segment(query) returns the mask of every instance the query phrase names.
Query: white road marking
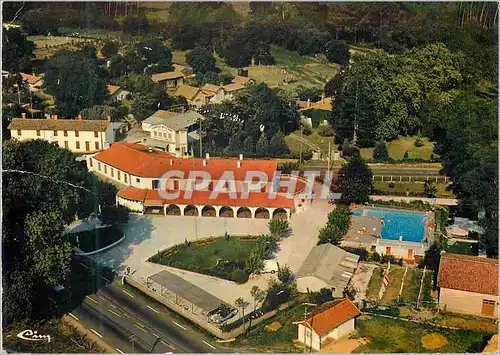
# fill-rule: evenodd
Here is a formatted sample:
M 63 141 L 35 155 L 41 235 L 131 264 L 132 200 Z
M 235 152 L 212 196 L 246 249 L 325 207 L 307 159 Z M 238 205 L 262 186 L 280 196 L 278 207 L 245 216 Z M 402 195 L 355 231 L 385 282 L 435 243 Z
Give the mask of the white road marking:
M 69 315 L 70 316 L 76 320 L 78 321 L 80 319 L 75 316 L 70 312 Z
M 111 302 L 110 306 L 116 309 L 118 308 L 113 304 Z
M 97 304 L 98 304 L 98 302 L 92 298 L 88 296 L 86 296 L 88 299 Z
M 126 313 L 124 313 L 124 316 L 129 319 L 132 318 Z
M 118 313 L 110 309 L 109 308 L 109 312 L 120 318 L 122 318 Z
M 134 298 L 134 296 L 129 292 L 125 290 L 122 291 L 127 294 L 129 297 Z
M 176 350 L 176 348 L 171 345 L 167 343 L 162 340 L 160 342 L 166 346 L 172 349 L 172 350 Z
M 204 343 L 210 347 L 215 350 L 216 348 L 212 345 L 204 340 L 203 339 L 203 343 Z
M 184 330 L 188 330 L 186 328 L 174 321 L 172 322 L 179 327 Z
M 161 337 L 155 333 L 152 333 L 154 337 L 155 336 L 157 338 Z
M 147 304 L 147 308 L 148 308 L 157 313 L 161 313 L 159 311 L 148 305 Z
M 141 330 L 145 332 L 147 332 L 147 330 L 143 328 L 144 327 L 140 324 L 137 323 L 133 325 L 136 325 L 134 326 Z
M 93 329 L 91 327 L 90 330 L 91 331 L 97 335 L 101 338 L 103 338 L 103 336 Z
M 120 353 L 124 354 L 125 353 L 118 348 L 115 349 Z

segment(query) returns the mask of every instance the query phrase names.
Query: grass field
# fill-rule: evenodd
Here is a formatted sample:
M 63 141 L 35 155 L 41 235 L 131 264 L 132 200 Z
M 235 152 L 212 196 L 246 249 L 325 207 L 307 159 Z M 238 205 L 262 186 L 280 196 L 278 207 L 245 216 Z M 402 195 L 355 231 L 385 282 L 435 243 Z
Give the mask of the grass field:
M 446 243 L 445 248 L 446 252 L 453 253 L 468 255 L 477 256 L 478 254 L 478 244 L 456 241 L 456 242 L 452 244 L 448 242 Z
M 396 160 L 400 160 L 404 158 L 405 151 L 408 151 L 409 158 L 417 158 L 429 160 L 431 155 L 432 153 L 436 159 L 438 156 L 433 153 L 434 143 L 429 141 L 426 137 L 421 137 L 422 143 L 425 144 L 421 147 L 415 147 L 414 142 L 416 137 L 401 137 L 397 139 L 387 143 L 388 150 L 390 158 Z M 373 159 L 373 148 L 361 148 L 360 151 L 362 157 L 366 159 Z
M 420 182 L 411 182 L 413 183 L 405 182 L 401 183 L 397 182 L 393 182 L 391 186 L 394 186 L 389 188 L 390 182 L 379 182 L 375 181 L 373 185 L 376 194 L 385 194 L 405 196 L 408 189 L 409 191 L 409 196 L 423 196 L 424 192 L 424 183 Z M 437 190 L 436 197 L 451 198 L 455 197 L 453 193 L 449 191 L 446 191 L 447 183 L 437 183 L 436 186 Z
M 412 322 L 408 322 L 394 319 L 371 316 L 369 317 L 363 316 L 357 319 L 356 327 L 359 336 L 369 339 L 369 343 L 361 346 L 355 350 L 355 353 L 425 353 L 429 352 L 440 353 L 450 353 L 481 352 L 487 340 L 491 335 L 491 333 L 468 330 L 455 330 L 435 327 Z M 442 345 L 432 349 L 426 348 L 422 342 L 423 337 L 432 334 L 438 334 L 444 337 L 445 340 Z
M 84 40 L 86 39 L 61 36 L 52 36 L 50 37 L 39 35 L 35 36 L 28 36 L 28 39 L 35 43 L 35 59 L 39 59 L 41 60 L 49 58 L 56 52 L 62 49 L 75 50 L 79 49 L 74 45 L 77 43 L 86 41 Z
M 379 303 L 385 305 L 393 305 L 397 300 L 403 279 L 405 267 L 395 265 L 391 265 L 389 274 L 390 278 L 389 284 Z M 415 304 L 417 299 L 422 274 L 422 270 L 410 267 L 408 267 L 408 271 L 404 280 L 404 284 L 400 300 L 411 304 Z M 388 267 L 385 265 L 374 270 L 373 274 L 368 285 L 367 294 L 367 299 L 371 301 L 378 301 L 379 291 L 381 286 L 383 271 Z
M 325 137 L 321 136 L 317 133 L 318 129 L 316 128 L 312 129 L 312 134 L 308 135 L 301 134 L 300 130 L 293 132 L 295 137 L 289 135 L 284 138 L 289 148 L 292 153 L 299 153 L 302 145 L 302 151 L 314 151 L 313 146 L 317 146 L 321 151 L 322 154 L 327 155 L 328 153 L 329 143 L 330 141 L 330 148 L 336 151 L 337 145 L 334 144 L 334 137 Z M 309 146 L 306 144 L 301 142 L 297 137 L 303 137 L 301 138 L 309 142 L 313 145 Z

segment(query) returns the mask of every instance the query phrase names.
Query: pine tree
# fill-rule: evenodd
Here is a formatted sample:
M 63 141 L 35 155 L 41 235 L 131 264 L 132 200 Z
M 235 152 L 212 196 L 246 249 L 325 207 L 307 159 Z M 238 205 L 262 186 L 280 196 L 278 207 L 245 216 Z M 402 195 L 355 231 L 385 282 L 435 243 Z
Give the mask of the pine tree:
M 253 138 L 250 136 L 248 136 L 244 141 L 243 145 L 243 149 L 244 153 L 254 153 L 255 151 L 255 147 Z
M 261 136 L 258 141 L 256 147 L 256 152 L 257 154 L 265 156 L 266 155 L 269 153 L 269 143 L 267 138 L 265 134 L 261 134 Z
M 272 155 L 277 156 L 289 155 L 290 151 L 286 143 L 283 133 L 280 131 L 274 135 L 269 144 L 269 151 Z

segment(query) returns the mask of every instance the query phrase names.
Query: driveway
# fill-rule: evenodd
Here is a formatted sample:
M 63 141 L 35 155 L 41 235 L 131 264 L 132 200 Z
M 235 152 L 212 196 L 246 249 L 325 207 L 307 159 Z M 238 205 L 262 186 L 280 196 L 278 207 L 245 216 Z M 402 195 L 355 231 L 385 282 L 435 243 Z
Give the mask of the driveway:
M 375 269 L 379 267 L 377 266 L 379 265 L 366 263 L 360 262 L 355 273 L 351 279 L 348 287 L 354 289 L 355 291 L 354 303 L 361 304 L 366 298 L 367 287 Z

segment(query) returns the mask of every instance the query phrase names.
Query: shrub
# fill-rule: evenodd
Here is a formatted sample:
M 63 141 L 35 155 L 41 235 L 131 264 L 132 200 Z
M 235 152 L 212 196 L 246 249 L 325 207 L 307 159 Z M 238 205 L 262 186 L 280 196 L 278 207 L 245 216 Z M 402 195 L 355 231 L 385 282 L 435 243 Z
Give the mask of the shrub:
M 403 260 L 401 257 L 398 261 L 398 265 L 401 266 L 403 266 Z
M 396 263 L 396 260 L 394 256 L 392 255 L 383 255 L 381 259 L 382 264 L 383 263 L 387 263 L 390 262 L 392 264 Z
M 373 154 L 373 158 L 375 161 L 379 161 L 384 162 L 390 160 L 387 146 L 385 142 L 381 141 L 376 144 L 374 148 Z
M 363 248 L 349 247 L 342 247 L 342 249 L 346 250 L 346 251 L 359 256 L 360 257 L 359 261 L 364 261 L 368 260 L 369 256 L 369 254 L 367 250 Z
M 280 170 L 282 174 L 290 174 L 294 171 L 298 171 L 300 167 L 299 163 L 297 162 L 285 162 L 278 165 L 278 170 Z
M 279 281 L 286 285 L 292 282 L 294 277 L 293 273 L 290 268 L 286 265 L 284 266 L 279 266 L 278 269 L 278 274 L 277 274 Z
M 393 184 L 392 182 L 388 184 L 388 187 L 392 189 L 393 188 L 395 187 L 394 182 Z
M 403 157 L 403 160 L 405 160 L 409 159 L 409 152 L 410 151 L 406 150 Z
M 280 236 L 289 230 L 289 222 L 286 220 L 274 220 L 274 219 L 269 221 L 268 225 L 270 234 L 278 237 Z
M 371 257 L 372 260 L 376 262 L 380 262 L 381 261 L 381 257 L 380 254 L 379 254 L 376 252 L 375 251 Z
M 231 272 L 231 277 L 230 275 L 231 280 L 235 282 L 240 284 L 244 283 L 248 280 L 248 276 L 246 272 L 244 270 L 240 269 L 236 269 Z
M 326 302 L 333 300 L 332 292 L 330 289 L 326 288 L 322 288 L 318 291 L 314 292 L 310 292 L 308 296 L 309 297 L 309 301 L 318 305 L 320 305 Z
M 312 128 L 308 125 L 310 124 L 306 124 L 302 125 L 302 133 L 307 136 L 312 134 Z
M 417 147 L 422 147 L 424 145 L 420 137 L 417 137 L 414 142 L 414 146 Z
M 332 128 L 328 125 L 320 125 L 318 128 L 318 135 L 319 135 L 323 137 L 330 137 L 334 135 L 334 132 Z

